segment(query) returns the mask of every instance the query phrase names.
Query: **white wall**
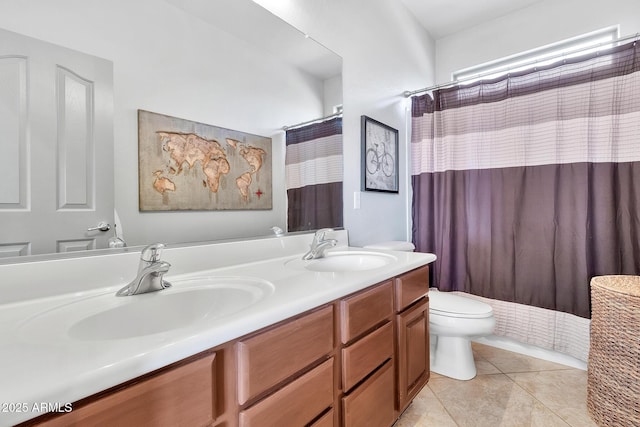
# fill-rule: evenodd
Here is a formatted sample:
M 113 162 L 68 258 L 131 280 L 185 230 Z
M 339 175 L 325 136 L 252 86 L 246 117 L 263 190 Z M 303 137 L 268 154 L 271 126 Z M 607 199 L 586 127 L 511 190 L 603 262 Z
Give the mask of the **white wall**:
M 343 100 L 343 95 L 342 75 L 331 78 L 324 81 L 324 111 L 323 116 L 327 116 L 331 115 L 335 113 L 334 108 L 342 104 Z
M 452 73 L 461 69 L 504 57 L 610 26 L 619 24 L 621 36 L 631 35 L 640 32 L 640 0 L 545 0 L 513 13 L 436 41 L 436 83 L 450 82 Z
M 316 0 L 255 0 L 260 4 L 343 57 L 343 98 L 344 110 L 343 129 L 344 151 L 344 222 L 349 232 L 351 245 L 359 245 L 386 240 L 410 239 L 410 173 L 407 167 L 407 139 L 406 108 L 409 102 L 401 94 L 406 90 L 423 87 L 434 82 L 434 41 L 398 0 L 327 0 L 320 2 Z M 400 146 L 400 194 L 365 192 L 360 193 L 360 209 L 354 209 L 354 193 L 359 193 L 361 188 L 361 152 L 360 115 L 369 116 L 399 130 Z
M 271 234 L 269 228 L 275 224 L 285 229 L 286 195 L 284 184 L 284 133 L 278 129 L 283 126 L 322 116 L 324 91 L 323 83 L 291 67 L 275 61 L 268 55 L 161 0 L 0 0 L 0 27 L 114 61 L 114 91 L 115 179 L 116 205 L 128 244 L 143 244 L 152 241 L 172 242 L 205 240 Z M 137 112 L 138 108 L 213 125 L 273 137 L 273 211 L 138 213 L 138 193 Z

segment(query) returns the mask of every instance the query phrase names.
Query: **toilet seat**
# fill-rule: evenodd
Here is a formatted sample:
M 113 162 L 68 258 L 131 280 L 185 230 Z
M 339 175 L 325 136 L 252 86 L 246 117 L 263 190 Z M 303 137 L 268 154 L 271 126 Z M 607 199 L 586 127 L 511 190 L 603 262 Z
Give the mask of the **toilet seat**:
M 430 313 L 449 317 L 462 318 L 484 318 L 492 316 L 493 310 L 491 306 L 483 302 L 469 298 L 446 292 L 430 291 L 428 295 L 429 297 L 429 307 Z

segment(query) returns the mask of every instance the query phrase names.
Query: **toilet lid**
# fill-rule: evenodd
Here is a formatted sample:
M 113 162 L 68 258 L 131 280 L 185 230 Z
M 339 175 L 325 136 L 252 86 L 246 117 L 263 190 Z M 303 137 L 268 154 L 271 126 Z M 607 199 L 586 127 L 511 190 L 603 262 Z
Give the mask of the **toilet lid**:
M 440 314 L 451 317 L 478 318 L 482 318 L 491 316 L 493 311 L 491 306 L 483 302 L 470 298 L 446 292 L 432 291 L 428 293 L 429 299 L 429 310 L 435 314 Z

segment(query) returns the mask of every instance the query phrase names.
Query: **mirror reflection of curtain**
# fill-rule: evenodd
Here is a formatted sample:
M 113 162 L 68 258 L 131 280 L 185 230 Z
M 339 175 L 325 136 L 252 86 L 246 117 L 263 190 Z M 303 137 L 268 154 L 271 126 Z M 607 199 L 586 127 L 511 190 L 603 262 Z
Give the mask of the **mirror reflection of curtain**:
M 442 290 L 457 290 L 490 298 L 526 304 L 590 317 L 589 282 L 593 275 L 622 274 L 640 274 L 640 44 L 631 43 L 602 52 L 492 80 L 440 90 L 413 99 L 412 141 L 413 239 L 419 251 L 436 253 L 439 257 L 433 268 L 435 284 Z
M 288 231 L 312 230 L 327 227 L 342 227 L 343 223 L 342 213 L 343 209 L 342 187 L 343 175 L 342 136 L 342 117 L 287 130 L 286 131 L 286 157 L 285 161 L 288 208 Z

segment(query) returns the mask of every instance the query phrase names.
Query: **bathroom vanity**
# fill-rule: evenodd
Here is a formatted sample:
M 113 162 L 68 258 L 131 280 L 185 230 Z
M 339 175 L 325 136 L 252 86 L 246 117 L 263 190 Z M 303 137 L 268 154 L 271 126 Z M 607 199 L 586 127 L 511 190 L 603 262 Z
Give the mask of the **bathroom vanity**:
M 391 426 L 429 379 L 428 266 L 436 257 L 430 254 L 367 250 L 348 247 L 346 231 L 336 232 L 338 246 L 328 251 L 325 259 L 301 261 L 313 235 L 303 235 L 167 249 L 165 259 L 173 265 L 166 277 L 174 286 L 153 294 L 115 297 L 115 291 L 134 276 L 138 253 L 43 262 L 49 278 L 73 264 L 78 270 L 63 279 L 55 293 L 50 287 L 40 291 L 21 276 L 29 264 L 0 265 L 0 274 L 17 285 L 7 296 L 15 302 L 0 305 L 0 326 L 8 340 L 0 344 L 1 372 L 0 401 L 15 404 L 0 416 L 0 425 L 16 424 L 54 426 L 83 425 L 168 425 L 255 426 L 278 425 L 350 426 Z M 126 273 L 120 279 L 97 277 L 91 286 L 86 283 L 87 272 L 99 267 L 105 271 Z M 204 301 L 214 296 L 226 301 L 213 309 Z

